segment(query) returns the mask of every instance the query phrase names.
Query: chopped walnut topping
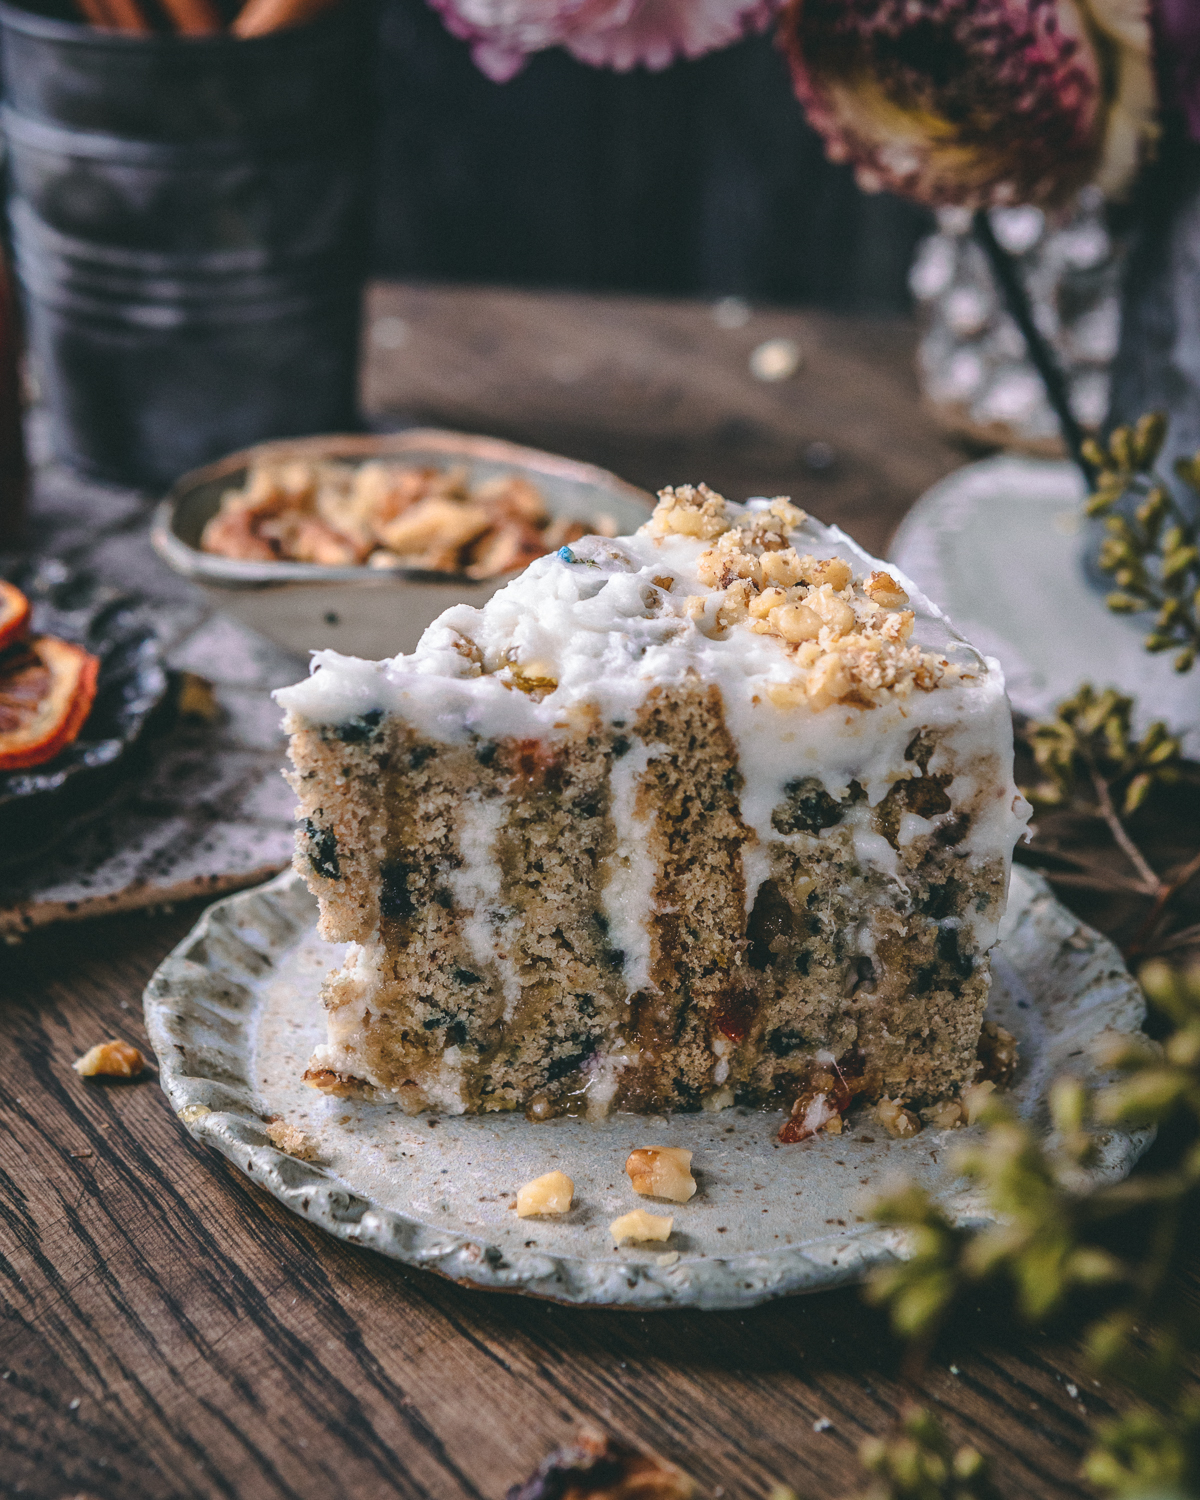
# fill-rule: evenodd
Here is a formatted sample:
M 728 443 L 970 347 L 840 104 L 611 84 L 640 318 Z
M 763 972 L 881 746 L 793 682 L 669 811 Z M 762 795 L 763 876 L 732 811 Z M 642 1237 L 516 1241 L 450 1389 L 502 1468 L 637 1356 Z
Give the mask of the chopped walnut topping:
M 446 568 L 455 567 L 458 551 L 481 536 L 492 525 L 489 513 L 483 507 L 439 496 L 430 495 L 419 501 L 394 520 L 377 528 L 380 539 L 389 550 L 400 555 L 417 555 L 424 559 L 444 550 L 449 558 Z
M 574 1186 L 573 1180 L 563 1172 L 556 1170 L 529 1181 L 517 1192 L 516 1211 L 521 1218 L 536 1216 L 566 1214 L 572 1206 Z
M 751 599 L 758 597 L 754 592 L 753 586 L 748 580 L 739 579 L 726 590 L 724 597 L 716 612 L 716 621 L 719 627 L 727 628 L 747 617 Z
M 680 1203 L 688 1201 L 696 1192 L 697 1186 L 690 1169 L 692 1153 L 684 1148 L 638 1148 L 631 1153 L 624 1167 L 635 1191 L 640 1195 L 664 1198 Z
M 884 1098 L 877 1103 L 875 1113 L 880 1122 L 892 1137 L 904 1139 L 914 1137 L 922 1129 L 922 1123 L 917 1114 L 901 1105 L 898 1101 Z
M 303 1131 L 277 1117 L 267 1122 L 266 1133 L 273 1144 L 282 1152 L 303 1161 L 313 1161 L 317 1155 L 315 1144 Z
M 890 574 L 877 570 L 856 581 L 851 564 L 842 558 L 797 554 L 789 536 L 807 517 L 782 496 L 766 507 L 732 518 L 725 501 L 705 486 L 664 490 L 648 529 L 653 535 L 682 534 L 710 542 L 697 561 L 697 576 L 713 593 L 686 598 L 683 613 L 709 639 L 721 639 L 737 624 L 780 641 L 801 674 L 794 682 L 768 682 L 765 695 L 780 709 L 806 705 L 817 712 L 839 703 L 862 708 L 874 708 L 884 692 L 903 698 L 916 689 L 928 691 L 961 677 L 957 666 L 907 643 L 916 622 L 905 592 Z
M 808 605 L 800 603 L 785 603 L 772 609 L 767 617 L 767 622 L 772 631 L 786 641 L 796 644 L 804 641 L 818 639 L 822 626 L 822 620 Z
M 873 602 L 887 608 L 895 608 L 909 603 L 909 596 L 889 573 L 877 571 L 873 571 L 863 585 L 864 592 Z
M 107 1042 L 96 1044 L 72 1064 L 81 1077 L 104 1076 L 108 1077 L 131 1078 L 140 1074 L 146 1066 L 145 1058 L 138 1048 L 126 1042 L 114 1039 Z
M 782 521 L 789 530 L 794 530 L 800 527 L 807 519 L 807 513 L 792 503 L 789 496 L 777 496 L 772 499 L 768 508 L 770 513 Z
M 823 584 L 813 589 L 807 596 L 807 607 L 820 618 L 828 628 L 833 638 L 844 636 L 854 629 L 857 622 L 855 612 L 851 606 L 834 592 L 831 585 Z
M 781 550 L 764 552 L 759 565 L 766 584 L 784 588 L 789 588 L 803 581 L 803 567 L 792 546 Z
M 767 683 L 767 696 L 773 705 L 782 710 L 788 710 L 803 705 L 807 700 L 807 693 L 803 678 L 791 683 Z
M 806 683 L 806 692 L 811 706 L 818 711 L 830 706 L 845 696 L 851 689 L 853 682 L 845 660 L 836 652 L 830 651 L 821 658 L 810 673 Z
M 745 579 L 757 587 L 762 586 L 763 572 L 759 557 L 742 549 L 739 544 L 742 534 L 738 531 L 728 531 L 700 556 L 697 566 L 700 581 L 713 588 L 728 588 L 734 580 Z
M 610 1232 L 617 1245 L 629 1241 L 666 1241 L 672 1232 L 673 1216 L 654 1216 L 643 1209 L 636 1209 L 611 1222 Z
M 717 538 L 730 529 L 725 499 L 702 483 L 697 487 L 686 485 L 666 488 L 659 492 L 659 502 L 648 525 L 653 533 L 659 535 L 678 534 L 709 540 Z
M 483 653 L 477 642 L 458 631 L 453 631 L 452 635 L 451 644 L 454 650 L 468 662 L 473 669 L 470 675 L 480 675 L 482 671 Z
M 535 661 L 527 663 L 510 662 L 500 674 L 500 679 L 506 687 L 518 689 L 538 701 L 554 691 L 558 684 L 549 665 Z
M 788 595 L 783 587 L 771 586 L 751 598 L 748 604 L 748 613 L 754 620 L 766 620 L 774 609 L 782 606 L 788 602 Z M 764 627 L 764 632 L 769 632 L 770 627 Z
M 852 571 L 849 565 L 841 558 L 818 559 L 810 555 L 804 555 L 799 560 L 802 580 L 815 587 L 828 587 L 834 590 L 842 590 L 851 582 Z

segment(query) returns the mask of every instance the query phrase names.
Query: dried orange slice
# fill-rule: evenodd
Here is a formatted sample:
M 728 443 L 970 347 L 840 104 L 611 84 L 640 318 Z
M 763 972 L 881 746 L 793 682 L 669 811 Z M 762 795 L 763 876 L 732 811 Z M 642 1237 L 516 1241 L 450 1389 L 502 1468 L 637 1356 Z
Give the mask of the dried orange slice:
M 0 660 L 0 772 L 31 768 L 49 761 L 78 735 L 95 699 L 99 660 L 81 647 L 52 636 L 38 636 L 8 649 Z
M 0 579 L 0 650 L 19 639 L 27 632 L 30 616 L 30 604 L 25 595 L 11 583 Z

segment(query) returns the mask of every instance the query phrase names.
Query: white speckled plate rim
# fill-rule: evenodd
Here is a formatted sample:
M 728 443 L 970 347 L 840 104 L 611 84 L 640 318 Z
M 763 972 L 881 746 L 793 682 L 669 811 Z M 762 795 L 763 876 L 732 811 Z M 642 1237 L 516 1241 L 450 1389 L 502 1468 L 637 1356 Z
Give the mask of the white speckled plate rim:
M 753 1244 L 754 1230 L 770 1212 L 740 1200 L 745 1179 L 716 1173 L 703 1188 L 752 1245 L 749 1253 L 715 1254 L 710 1240 L 676 1236 L 684 1252 L 665 1264 L 661 1246 L 613 1248 L 604 1215 L 590 1213 L 576 1229 L 554 1228 L 570 1254 L 522 1238 L 533 1223 L 510 1214 L 491 1232 L 462 1232 L 439 1224 L 425 1199 L 403 1211 L 380 1202 L 369 1173 L 356 1183 L 353 1162 L 345 1177 L 277 1150 L 266 1135 L 264 1094 L 252 1080 L 259 1065 L 257 1031 L 273 976 L 313 933 L 317 905 L 300 878 L 289 871 L 266 885 L 216 902 L 155 973 L 145 991 L 145 1015 L 164 1091 L 194 1138 L 212 1146 L 284 1205 L 339 1238 L 474 1287 L 528 1294 L 574 1304 L 645 1310 L 670 1307 L 731 1308 L 860 1280 L 872 1268 L 906 1255 L 905 1233 L 853 1219 L 864 1195 L 845 1186 L 852 1174 L 866 1169 L 871 1191 L 919 1166 L 945 1208 L 961 1224 L 984 1224 L 991 1217 L 976 1191 L 947 1171 L 930 1145 L 953 1147 L 969 1132 L 923 1132 L 913 1141 L 876 1141 L 853 1126 L 845 1137 L 823 1136 L 765 1157 L 780 1119 L 747 1110 L 647 1122 L 625 1115 L 643 1133 L 685 1142 L 689 1128 L 713 1142 L 716 1126 L 745 1143 L 752 1175 L 799 1180 L 825 1195 L 818 1210 L 834 1228 L 785 1245 Z M 1017 866 L 1000 946 L 994 957 L 995 993 L 1005 996 L 997 1017 L 1025 1031 L 1025 1057 L 1009 1099 L 1018 1113 L 1049 1134 L 1046 1094 L 1053 1077 L 1066 1068 L 1093 1085 L 1103 1081 L 1090 1059 L 1089 1043 L 1105 1029 L 1135 1033 L 1144 1021 L 1144 1000 L 1114 947 L 1063 909 L 1042 879 Z M 465 1140 L 485 1171 L 502 1175 L 516 1145 L 541 1155 L 553 1144 L 552 1125 L 495 1115 L 447 1120 L 433 1153 L 408 1153 L 410 1161 L 450 1160 L 460 1170 Z M 1151 1131 L 1113 1131 L 1099 1137 L 1099 1158 L 1088 1174 L 1096 1185 L 1125 1177 L 1152 1139 Z M 604 1127 L 564 1121 L 573 1157 L 600 1175 L 614 1175 L 614 1139 Z M 360 1105 L 359 1122 L 392 1120 L 395 1106 Z M 319 971 L 293 1002 L 316 1014 Z M 390 1197 L 407 1191 L 403 1168 L 388 1168 Z M 852 1168 L 831 1153 L 859 1154 Z M 687 1227 L 686 1207 L 676 1211 L 677 1226 Z

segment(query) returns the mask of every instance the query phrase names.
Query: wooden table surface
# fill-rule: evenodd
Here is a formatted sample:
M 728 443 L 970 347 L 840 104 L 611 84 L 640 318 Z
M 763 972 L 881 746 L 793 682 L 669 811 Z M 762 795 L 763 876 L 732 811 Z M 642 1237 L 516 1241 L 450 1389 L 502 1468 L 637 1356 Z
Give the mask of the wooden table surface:
M 1072 1345 L 1012 1332 L 982 1307 L 959 1319 L 920 1378 L 899 1379 L 899 1349 L 854 1289 L 785 1301 L 744 1313 L 638 1315 L 574 1309 L 468 1290 L 345 1246 L 293 1217 L 179 1127 L 156 1083 L 83 1084 L 70 1065 L 94 1041 L 116 1034 L 146 1047 L 139 995 L 153 968 L 197 918 L 197 908 L 58 927 L 0 953 L 0 1241 L 5 1319 L 0 1327 L 0 1494 L 133 1500 L 185 1496 L 499 1498 L 584 1420 L 655 1447 L 693 1473 L 705 1495 L 757 1500 L 783 1479 L 804 1496 L 834 1497 L 856 1488 L 858 1442 L 890 1427 L 906 1400 L 917 1397 L 945 1416 L 952 1433 L 995 1457 L 1002 1494 L 1046 1499 L 1088 1494 L 1074 1479 L 1092 1419 L 1116 1394 L 1092 1383 Z M 364 391 L 381 422 L 401 416 L 501 434 L 599 461 L 646 485 L 703 477 L 736 495 L 783 491 L 878 549 L 919 491 L 961 461 L 923 417 L 911 372 L 912 328 L 793 312 L 757 312 L 744 328 L 722 329 L 705 305 L 389 286 L 374 295 Z M 792 381 L 763 386 L 747 374 L 748 351 L 773 335 L 796 338 L 805 361 Z

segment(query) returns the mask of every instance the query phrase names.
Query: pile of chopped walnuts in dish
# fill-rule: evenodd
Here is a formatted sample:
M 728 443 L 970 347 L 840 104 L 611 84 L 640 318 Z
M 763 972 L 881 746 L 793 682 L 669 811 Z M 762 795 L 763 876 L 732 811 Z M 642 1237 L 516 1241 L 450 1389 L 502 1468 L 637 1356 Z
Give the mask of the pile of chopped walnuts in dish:
M 771 684 L 767 690 L 772 702 L 783 709 L 806 703 L 818 712 L 837 702 L 873 708 L 883 692 L 906 697 L 915 687 L 927 691 L 961 676 L 959 667 L 908 642 L 915 620 L 905 591 L 890 574 L 878 570 L 859 580 L 843 558 L 797 554 L 788 536 L 806 520 L 806 513 L 781 496 L 767 507 L 731 520 L 725 499 L 704 485 L 663 489 L 648 527 L 652 534 L 690 536 L 710 543 L 697 563 L 700 580 L 715 592 L 687 598 L 685 610 L 704 633 L 718 639 L 738 623 L 783 642 L 802 673 L 792 681 Z
M 479 581 L 521 570 L 531 561 L 591 531 L 612 536 L 617 529 L 609 517 L 597 516 L 589 524 L 551 515 L 539 488 L 519 474 L 502 475 L 471 485 L 466 467 L 439 468 L 372 460 L 363 464 L 292 461 L 254 465 L 240 488 L 228 491 L 203 533 L 200 544 L 205 551 L 243 561 L 289 560 L 331 566 L 363 565 L 462 574 Z

